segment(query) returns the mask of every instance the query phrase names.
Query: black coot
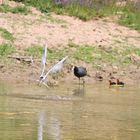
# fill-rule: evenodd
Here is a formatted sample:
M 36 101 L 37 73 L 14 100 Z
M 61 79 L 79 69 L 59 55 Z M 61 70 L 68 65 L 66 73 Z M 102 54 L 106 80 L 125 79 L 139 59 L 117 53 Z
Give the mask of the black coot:
M 74 74 L 78 79 L 79 77 L 79 84 L 80 82 L 80 78 L 86 76 L 87 75 L 87 71 L 86 68 L 82 67 L 80 67 L 74 66 Z

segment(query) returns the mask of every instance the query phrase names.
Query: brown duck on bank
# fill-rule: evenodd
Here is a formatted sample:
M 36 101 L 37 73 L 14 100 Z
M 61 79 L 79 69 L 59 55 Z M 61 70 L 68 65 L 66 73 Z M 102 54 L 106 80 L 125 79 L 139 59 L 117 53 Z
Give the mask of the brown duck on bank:
M 117 80 L 117 85 L 120 86 L 124 86 L 124 82 L 121 81 L 120 82 L 118 78 Z
M 117 85 L 117 83 L 113 81 L 109 80 L 109 87 L 116 85 Z

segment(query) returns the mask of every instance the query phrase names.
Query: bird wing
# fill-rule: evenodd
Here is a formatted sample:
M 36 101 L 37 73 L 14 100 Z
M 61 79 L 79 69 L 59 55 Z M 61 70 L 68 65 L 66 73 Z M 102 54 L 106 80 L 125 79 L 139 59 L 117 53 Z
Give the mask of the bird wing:
M 47 44 L 46 44 L 43 51 L 42 62 L 43 66 L 44 65 L 46 64 L 47 52 Z
M 86 68 L 82 67 L 79 67 L 78 71 L 80 71 L 78 72 L 84 75 L 88 72 L 87 71 Z
M 65 57 L 53 66 L 46 74 L 43 78 L 42 80 L 45 80 L 47 76 L 51 73 L 54 73 L 59 71 L 60 69 L 61 71 L 61 67 L 62 68 L 65 61 L 68 57 L 67 55 L 66 57 Z
M 44 74 L 46 61 L 47 55 L 47 44 L 46 44 L 43 51 L 42 60 L 42 71 L 40 76 L 41 78 Z

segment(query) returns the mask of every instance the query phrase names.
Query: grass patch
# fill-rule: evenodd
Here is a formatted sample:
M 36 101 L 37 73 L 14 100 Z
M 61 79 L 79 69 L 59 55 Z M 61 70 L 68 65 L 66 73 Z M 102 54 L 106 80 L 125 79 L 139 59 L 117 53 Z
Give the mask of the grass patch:
M 115 3 L 115 0 L 107 2 L 98 1 L 94 0 L 90 0 L 90 3 L 85 1 L 86 2 L 80 2 L 75 1 L 71 2 L 68 4 L 55 4 L 54 1 L 50 0 L 29 0 L 21 0 L 24 4 L 33 6 L 40 10 L 41 12 L 45 13 L 54 12 L 58 14 L 66 14 L 68 15 L 77 17 L 85 21 L 91 19 L 96 16 L 100 17 L 114 14 L 114 13 L 117 9 L 117 8 L 114 3 Z M 19 0 L 14 0 L 17 1 Z
M 139 31 L 140 33 L 140 13 L 139 15 L 140 11 L 140 6 L 139 9 L 134 10 L 132 7 L 133 6 L 128 6 L 128 8 L 125 7 L 123 10 L 123 13 L 119 20 L 119 23 L 126 26 L 134 29 Z
M 125 64 L 129 64 L 133 63 L 130 58 L 131 55 L 134 54 L 135 54 L 140 57 L 140 49 L 139 48 L 127 47 L 123 53 L 121 55 L 123 59 L 122 58 L 122 63 Z M 124 58 L 123 56 L 124 54 Z M 121 61 L 121 60 L 120 59 L 120 61 Z
M 84 4 L 86 5 L 78 3 L 73 3 L 66 5 L 65 6 L 60 4 L 61 5 L 54 5 L 52 6 L 52 10 L 56 12 L 58 14 L 66 14 L 68 15 L 77 17 L 82 20 L 85 21 L 89 20 L 95 17 L 102 17 L 114 14 L 118 8 L 114 5 L 113 4 L 109 4 L 103 5 L 104 4 L 97 2 L 95 2 L 90 5 L 91 6 Z
M 87 63 L 92 63 L 92 64 L 96 63 L 97 65 L 104 64 L 117 64 L 126 65 L 131 64 L 133 63 L 130 58 L 131 53 L 132 54 L 135 54 L 139 56 L 140 56 L 140 50 L 139 48 L 135 48 L 131 47 L 126 44 L 119 44 L 119 46 L 115 47 L 100 47 L 96 46 L 82 45 L 70 44 L 69 47 L 74 47 L 75 49 L 75 50 L 71 56 L 75 59 L 83 61 Z
M 5 4 L 1 4 L 0 7 L 0 12 L 6 13 L 9 12 L 16 14 L 18 13 L 27 15 L 27 14 L 31 12 L 27 6 L 22 6 L 10 7 L 10 6 Z
M 43 48 L 45 47 L 41 46 L 35 46 L 33 47 L 27 48 L 25 51 L 27 55 L 30 55 L 36 58 L 41 58 L 43 53 Z M 51 60 L 56 59 L 62 58 L 64 56 L 65 52 L 65 50 L 60 51 L 62 50 L 58 51 L 60 50 L 48 49 L 47 52 L 47 59 Z
M 0 35 L 5 39 L 13 42 L 15 38 L 14 39 L 13 34 L 8 31 L 4 28 L 1 28 L 0 26 Z
M 13 13 L 18 13 L 27 15 L 28 14 L 31 12 L 26 6 L 18 6 L 14 7 L 11 11 Z
M 15 48 L 8 44 L 0 44 L 0 57 L 2 57 L 6 56 L 15 52 Z
M 42 56 L 43 48 L 44 47 L 39 46 L 36 46 L 32 47 L 25 49 L 25 53 L 28 55 L 32 56 L 36 58 L 38 58 Z
M 59 49 L 61 50 L 55 49 L 48 49 L 47 55 L 47 59 L 48 61 L 55 60 L 59 60 L 66 56 L 67 55 L 76 60 L 80 60 L 86 62 L 86 63 L 90 63 L 94 65 L 100 65 L 104 64 L 111 65 L 113 64 L 118 65 L 128 65 L 133 63 L 130 58 L 131 54 L 135 54 L 140 57 L 140 49 L 138 48 L 131 47 L 126 44 L 123 43 L 118 45 L 114 47 L 113 45 L 109 47 L 104 47 L 85 45 L 78 45 L 73 43 L 69 43 L 67 48 Z M 38 58 L 41 59 L 44 47 L 38 46 L 34 46 L 36 47 L 32 47 L 25 50 L 27 55 L 30 55 L 34 57 L 34 58 Z
M 61 50 L 48 49 L 48 58 L 49 60 L 53 60 L 58 59 L 56 60 L 62 59 L 65 55 L 66 54 L 65 49 Z
M 115 59 L 111 53 L 106 51 L 107 50 L 103 50 L 103 49 L 96 46 L 84 45 L 78 45 L 73 47 L 76 47 L 76 51 L 73 53 L 72 57 L 78 60 L 81 60 L 87 63 L 94 63 L 94 61 L 103 63 L 101 62 L 107 63 L 114 63 L 112 62 L 116 60 Z
M 62 58 L 67 54 L 68 50 L 66 49 L 61 50 L 51 49 L 48 48 L 47 51 L 47 58 L 48 60 L 61 59 Z M 32 56 L 36 58 L 41 58 L 42 56 L 44 47 L 42 46 L 36 46 L 28 48 L 25 50 L 25 52 L 26 54 Z
M 127 0 L 123 6 L 120 2 L 120 5 L 117 5 L 116 2 L 118 2 L 114 0 L 114 2 L 110 5 L 111 4 L 107 5 L 101 9 L 102 10 L 98 12 L 100 13 L 101 15 L 103 11 L 103 16 L 114 15 L 119 15 L 118 23 L 125 26 L 129 27 L 136 30 L 140 31 L 140 13 L 139 15 L 140 11 L 140 1 L 135 2 L 131 1 L 128 0 L 128 2 Z
M 30 5 L 35 7 L 39 10 L 44 13 L 46 13 L 50 12 L 52 7 L 52 2 L 53 4 L 52 0 L 22 0 L 23 3 L 27 5 Z M 16 1 L 18 0 L 14 0 Z
M 86 1 L 82 0 L 78 1 L 73 1 L 68 4 L 55 4 L 53 0 L 30 0 L 19 0 L 27 5 L 30 5 L 35 7 L 44 13 L 54 12 L 58 14 L 66 14 L 68 15 L 77 17 L 85 21 L 89 20 L 95 17 L 101 17 L 120 14 L 121 12 L 121 16 L 119 20 L 119 23 L 126 26 L 130 27 L 139 31 L 140 31 L 140 1 L 139 1 L 136 3 L 133 2 L 128 0 L 129 1 L 120 1 L 120 4 L 116 4 L 118 3 L 118 0 L 113 0 L 109 1 L 103 0 L 90 0 Z M 4 10 L 3 8 L 7 9 L 9 7 L 5 6 L 2 8 L 4 12 Z M 18 0 L 16 0 L 14 1 L 20 1 Z
M 1 4 L 0 7 L 0 12 L 6 13 L 11 11 L 12 8 L 8 5 L 4 4 Z
M 81 60 L 86 62 L 89 63 L 93 61 L 93 54 L 94 48 L 87 45 L 83 46 L 81 46 L 77 48 L 77 50 L 73 53 L 73 57 L 78 60 Z
M 48 47 L 47 52 L 47 59 L 49 60 L 53 60 L 57 59 L 57 60 L 61 59 L 65 56 L 66 56 L 67 53 L 68 55 L 68 49 L 59 50 L 53 49 L 49 49 Z M 29 55 L 34 57 L 35 58 L 41 58 L 43 53 L 43 48 L 45 47 L 41 46 L 36 46 L 28 48 L 25 50 L 26 55 Z

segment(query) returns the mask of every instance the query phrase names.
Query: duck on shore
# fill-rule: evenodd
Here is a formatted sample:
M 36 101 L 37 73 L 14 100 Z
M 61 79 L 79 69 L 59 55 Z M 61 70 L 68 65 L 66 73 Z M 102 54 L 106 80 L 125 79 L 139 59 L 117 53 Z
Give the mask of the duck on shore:
M 117 83 L 113 81 L 109 80 L 109 87 L 116 85 L 117 85 Z
M 124 86 L 124 82 L 123 82 L 118 79 L 117 80 L 117 85 L 122 86 Z
M 119 87 L 123 87 L 124 86 L 124 82 L 123 82 L 118 79 L 117 80 L 116 82 L 111 80 L 109 80 L 109 87 L 114 86 Z

